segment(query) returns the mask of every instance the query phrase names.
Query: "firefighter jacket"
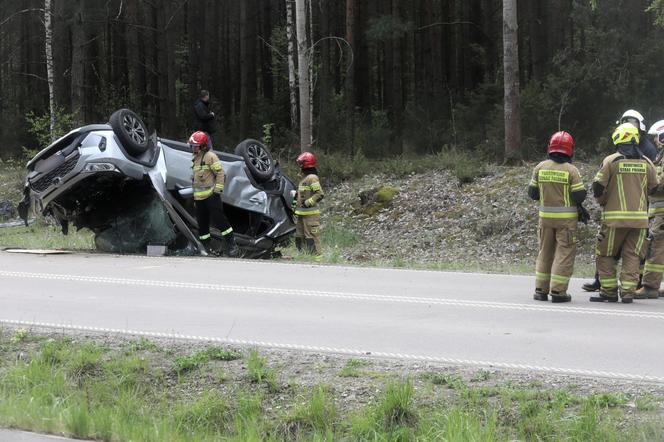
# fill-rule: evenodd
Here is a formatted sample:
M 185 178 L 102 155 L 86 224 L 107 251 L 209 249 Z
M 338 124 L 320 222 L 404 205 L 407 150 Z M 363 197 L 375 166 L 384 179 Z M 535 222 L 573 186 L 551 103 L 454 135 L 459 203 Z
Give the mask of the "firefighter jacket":
M 655 188 L 658 183 L 655 168 L 651 161 L 645 157 L 639 158 L 629 158 L 618 152 L 605 158 L 600 169 L 595 178 L 593 184 L 594 195 L 603 209 L 603 223 L 610 228 L 648 228 L 648 205 L 647 200 L 649 192 Z
M 655 190 L 649 197 L 649 216 L 652 217 L 656 216 L 660 217 L 664 216 L 664 183 L 662 183 L 664 177 L 662 173 L 663 171 L 664 156 L 660 154 L 657 158 L 655 163 L 656 171 L 659 178 L 660 183 Z
M 318 203 L 323 199 L 324 195 L 318 176 L 314 174 L 308 174 L 299 182 L 296 200 L 296 204 L 295 215 L 311 215 L 320 214 Z
M 529 195 L 534 199 L 539 199 L 539 215 L 541 225 L 549 227 L 570 227 L 575 228 L 577 224 L 578 212 L 577 204 L 581 204 L 587 195 L 578 169 L 569 162 L 557 162 L 550 159 L 540 163 L 535 167 L 529 187 Z
M 223 193 L 225 177 L 221 162 L 215 153 L 201 150 L 198 154 L 194 156 L 192 165 L 193 173 L 193 187 L 195 200 L 203 200 L 209 197 L 214 193 Z

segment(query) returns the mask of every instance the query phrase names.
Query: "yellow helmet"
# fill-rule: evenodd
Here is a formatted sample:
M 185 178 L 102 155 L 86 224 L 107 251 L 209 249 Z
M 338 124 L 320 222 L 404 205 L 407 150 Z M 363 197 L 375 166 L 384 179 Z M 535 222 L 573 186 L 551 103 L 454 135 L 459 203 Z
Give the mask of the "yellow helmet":
M 612 138 L 614 145 L 635 143 L 634 144 L 638 145 L 640 141 L 639 130 L 635 126 L 630 123 L 624 123 L 617 127 L 612 136 Z

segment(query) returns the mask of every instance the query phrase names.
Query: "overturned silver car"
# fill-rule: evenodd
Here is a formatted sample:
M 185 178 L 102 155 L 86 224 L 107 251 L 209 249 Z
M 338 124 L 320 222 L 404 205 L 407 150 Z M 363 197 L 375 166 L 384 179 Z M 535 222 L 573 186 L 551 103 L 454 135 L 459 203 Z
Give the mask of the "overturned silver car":
M 20 215 L 26 220 L 33 202 L 36 210 L 57 219 L 66 235 L 70 224 L 93 231 L 97 248 L 102 251 L 121 253 L 145 253 L 147 245 L 165 245 L 173 253 L 193 254 L 206 252 L 198 240 L 192 188 L 191 149 L 188 144 L 160 138 L 155 134 L 149 136 L 147 127 L 135 113 L 127 109 L 121 109 L 112 114 L 108 124 L 90 125 L 75 129 L 38 153 L 27 165 L 28 171 L 24 191 L 24 199 L 19 206 Z M 257 140 L 245 140 L 236 147 L 234 154 L 217 152 L 227 178 L 223 198 L 225 212 L 236 234 L 236 240 L 244 257 L 270 257 L 276 254 L 275 248 L 288 242 L 295 229 L 291 192 L 296 187 L 280 170 L 267 148 Z M 221 233 L 212 228 L 213 246 L 221 247 Z

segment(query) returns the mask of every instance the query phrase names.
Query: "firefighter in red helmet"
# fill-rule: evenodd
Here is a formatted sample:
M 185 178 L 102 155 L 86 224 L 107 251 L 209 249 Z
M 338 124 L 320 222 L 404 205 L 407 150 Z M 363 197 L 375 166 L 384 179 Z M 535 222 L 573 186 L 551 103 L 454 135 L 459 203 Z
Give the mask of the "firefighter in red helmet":
M 304 250 L 314 255 L 316 260 L 320 261 L 322 254 L 320 239 L 320 213 L 319 202 L 323 199 L 324 195 L 317 172 L 316 165 L 316 158 L 314 154 L 310 152 L 303 152 L 296 160 L 301 169 L 302 178 L 299 184 L 294 203 L 297 217 L 296 232 L 295 240 L 298 250 Z
M 192 178 L 196 213 L 198 225 L 199 239 L 209 253 L 218 255 L 219 251 L 211 249 L 212 238 L 210 232 L 210 220 L 215 228 L 219 229 L 226 246 L 226 251 L 229 256 L 236 257 L 240 254 L 234 238 L 233 229 L 223 211 L 222 195 L 224 188 L 225 177 L 221 162 L 216 154 L 209 150 L 208 136 L 205 132 L 197 131 L 192 134 L 188 141 L 193 151 L 192 168 L 193 174 Z
M 580 207 L 587 195 L 578 170 L 571 162 L 573 156 L 574 140 L 568 132 L 560 131 L 551 136 L 548 147 L 548 159 L 538 164 L 534 169 L 528 192 L 531 199 L 539 201 L 539 252 L 536 265 L 536 286 L 534 300 L 547 301 L 550 293 L 553 302 L 569 302 L 572 298 L 567 292 L 569 281 L 573 272 L 576 249 L 576 233 Z

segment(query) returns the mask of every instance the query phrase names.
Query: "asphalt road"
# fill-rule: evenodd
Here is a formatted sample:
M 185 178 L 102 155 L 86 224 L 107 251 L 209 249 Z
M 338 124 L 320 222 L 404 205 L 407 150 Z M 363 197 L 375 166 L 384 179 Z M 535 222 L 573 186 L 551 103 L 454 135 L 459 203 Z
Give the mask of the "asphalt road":
M 532 300 L 533 277 L 325 266 L 220 259 L 127 257 L 103 255 L 25 255 L 0 252 L 0 323 L 139 334 L 149 336 L 185 338 L 246 345 L 340 353 L 352 355 L 410 359 L 455 364 L 664 382 L 664 300 L 636 301 L 632 304 L 589 304 L 587 294 L 580 292 L 581 279 L 571 281 L 572 304 L 551 304 Z

